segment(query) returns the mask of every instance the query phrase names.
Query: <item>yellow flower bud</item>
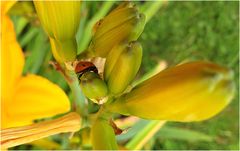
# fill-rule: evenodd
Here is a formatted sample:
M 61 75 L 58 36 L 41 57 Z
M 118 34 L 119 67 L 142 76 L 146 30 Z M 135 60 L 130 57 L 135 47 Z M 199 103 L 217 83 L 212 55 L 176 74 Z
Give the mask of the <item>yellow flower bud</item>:
M 75 59 L 77 51 L 77 46 L 75 37 L 77 32 L 80 20 L 80 10 L 81 2 L 79 1 L 34 1 L 34 4 L 41 23 L 43 27 L 47 33 L 50 38 L 53 54 L 55 58 L 58 62 L 72 61 Z
M 199 61 L 195 62 L 183 64 L 167 69 L 137 86 L 129 93 L 122 96 L 108 106 L 111 111 L 123 114 L 138 116 L 142 118 L 149 119 L 163 120 L 187 122 L 205 120 L 215 115 L 225 108 L 231 101 L 234 95 L 235 87 L 233 83 L 233 73 L 231 70 L 209 62 L 204 62 Z
M 96 56 L 105 57 L 106 57 L 109 51 L 117 44 L 124 41 L 128 42 L 132 41 L 137 40 L 140 35 L 142 32 L 145 25 L 145 18 L 144 14 L 140 14 L 136 7 L 133 6 L 128 3 L 124 3 L 124 5 L 119 5 L 122 7 L 118 7 L 114 10 L 108 15 L 97 23 L 97 25 L 95 25 L 95 31 L 89 50 L 94 52 Z
M 112 94 L 118 94 L 122 93 L 133 80 L 135 77 L 140 67 L 142 59 L 142 48 L 140 43 L 135 41 L 132 42 L 128 43 L 123 43 L 115 46 L 110 52 L 107 57 L 105 65 L 104 74 L 104 80 L 108 82 L 107 83 L 109 90 Z

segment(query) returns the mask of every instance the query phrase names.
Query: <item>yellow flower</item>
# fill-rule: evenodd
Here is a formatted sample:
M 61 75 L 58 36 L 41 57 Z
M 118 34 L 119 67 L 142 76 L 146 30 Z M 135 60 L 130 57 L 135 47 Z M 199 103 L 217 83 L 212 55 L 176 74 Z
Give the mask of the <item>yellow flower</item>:
M 49 117 L 53 116 L 57 114 L 68 112 L 70 109 L 70 103 L 68 98 L 64 92 L 56 85 L 44 78 L 39 76 L 30 74 L 22 77 L 22 72 L 24 64 L 24 56 L 22 51 L 16 39 L 16 35 L 15 33 L 13 24 L 8 16 L 5 14 L 9 8 L 4 8 L 4 6 L 10 6 L 6 3 L 1 6 L 2 14 L 2 22 L 1 37 L 2 41 L 1 50 L 1 129 L 5 128 L 21 126 L 29 124 L 36 119 Z
M 2 15 L 7 13 L 10 8 L 18 1 L 15 0 L 11 0 L 13 1 L 1 1 L 1 13 Z
M 41 145 L 41 140 L 38 140 L 45 137 L 59 133 L 72 132 L 78 131 L 80 128 L 81 121 L 80 116 L 76 113 L 73 112 L 57 119 L 42 122 L 33 124 L 28 126 L 24 126 L 11 128 L 1 130 L 0 134 L 1 138 L 0 143 L 2 148 L 7 148 L 27 143 L 37 140 L 39 141 L 31 143 L 33 144 L 38 143 L 36 144 Z M 52 142 L 49 140 L 44 139 L 46 144 L 50 148 L 54 142 Z
M 63 62 L 70 61 L 74 61 L 77 53 L 77 45 L 75 37 L 76 36 L 80 21 L 80 12 L 81 2 L 79 1 L 34 1 L 34 4 L 40 21 L 43 27 L 49 36 L 52 48 L 52 52 L 56 60 L 61 63 Z
M 231 101 L 234 95 L 235 88 L 233 82 L 233 75 L 232 71 L 228 69 L 209 62 L 196 61 L 196 62 L 188 63 L 176 66 L 163 71 L 134 88 L 131 92 L 122 96 L 108 106 L 112 112 L 123 113 L 121 114 L 138 116 L 147 119 L 166 120 L 173 121 L 180 121 L 184 122 L 199 121 L 207 119 L 215 115 L 224 109 Z

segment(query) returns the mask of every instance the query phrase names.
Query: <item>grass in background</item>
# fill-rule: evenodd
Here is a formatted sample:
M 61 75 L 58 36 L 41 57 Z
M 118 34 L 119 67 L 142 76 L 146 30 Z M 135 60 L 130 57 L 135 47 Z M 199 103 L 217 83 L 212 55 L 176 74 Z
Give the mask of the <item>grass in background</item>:
M 162 7 L 154 17 L 148 22 L 140 40 L 143 46 L 144 54 L 141 72 L 146 72 L 153 68 L 159 60 L 166 60 L 169 66 L 175 65 L 183 61 L 194 60 L 208 60 L 231 68 L 234 70 L 237 88 L 237 94 L 239 90 L 238 84 L 239 70 L 238 64 L 239 60 L 238 52 L 239 46 L 239 40 L 238 36 L 239 32 L 239 2 L 168 2 L 168 4 Z M 203 122 L 195 123 L 179 123 L 169 122 L 166 126 L 176 126 L 199 131 L 209 135 L 215 139 L 211 142 L 194 142 L 171 139 L 159 139 L 155 142 L 154 149 L 235 149 L 239 149 L 239 110 L 238 93 L 232 102 L 222 113 L 211 119 Z

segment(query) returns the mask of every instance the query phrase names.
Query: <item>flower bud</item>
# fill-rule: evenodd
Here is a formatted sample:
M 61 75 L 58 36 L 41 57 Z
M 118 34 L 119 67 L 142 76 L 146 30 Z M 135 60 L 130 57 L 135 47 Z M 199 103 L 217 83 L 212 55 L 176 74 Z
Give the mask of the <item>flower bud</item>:
M 34 3 L 40 22 L 50 38 L 53 54 L 55 58 L 58 62 L 72 61 L 75 59 L 77 51 L 77 46 L 75 36 L 77 32 L 80 20 L 80 10 L 81 2 L 79 1 L 34 1 Z
M 115 135 L 113 128 L 112 128 L 107 120 L 100 118 L 94 122 L 94 123 L 91 130 L 91 137 L 94 151 L 95 150 L 117 150 L 118 148 L 118 146 L 116 142 Z
M 233 73 L 231 70 L 209 62 L 204 62 L 198 61 L 195 62 L 183 64 L 167 69 L 137 86 L 129 93 L 122 96 L 115 101 L 109 106 L 111 111 L 123 114 L 138 116 L 147 119 L 176 121 L 187 122 L 204 120 L 210 118 L 218 113 L 228 105 L 233 98 L 235 89 L 233 82 Z
M 123 92 L 132 81 L 135 77 L 140 67 L 142 58 L 142 48 L 140 43 L 136 42 L 131 42 L 127 44 L 125 43 L 116 46 L 112 49 L 107 57 L 105 65 L 104 74 L 104 80 L 108 82 L 107 83 L 109 90 L 112 94 L 119 94 Z
M 85 96 L 92 100 L 92 101 L 96 102 L 103 98 L 108 94 L 108 90 L 107 86 L 103 80 L 99 77 L 99 75 L 93 72 L 87 72 L 83 74 L 80 79 L 80 85 Z
M 121 5 L 121 7 L 117 7 L 116 10 L 114 10 L 108 15 L 99 22 L 97 23 L 98 25 L 95 30 L 96 32 L 94 33 L 92 41 L 90 46 L 89 49 L 94 52 L 96 56 L 105 57 L 106 57 L 108 53 L 113 47 L 115 45 L 123 41 L 125 41 L 129 42 L 135 40 L 137 40 L 140 35 L 142 32 L 145 25 L 145 17 L 142 13 L 141 15 L 135 6 L 131 5 Z

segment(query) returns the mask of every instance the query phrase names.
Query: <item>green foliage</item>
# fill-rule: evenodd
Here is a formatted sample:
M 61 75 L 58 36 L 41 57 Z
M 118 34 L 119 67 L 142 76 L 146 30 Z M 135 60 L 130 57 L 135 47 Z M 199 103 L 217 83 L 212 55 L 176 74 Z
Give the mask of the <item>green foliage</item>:
M 216 2 L 175 2 L 171 1 L 166 5 L 164 5 L 146 25 L 146 27 L 141 37 L 141 42 L 143 46 L 143 52 L 142 73 L 152 70 L 159 60 L 163 60 L 167 61 L 168 65 L 172 66 L 183 61 L 194 60 L 209 60 L 229 67 L 234 70 L 237 89 L 237 93 L 232 103 L 219 115 L 210 120 L 199 123 L 189 123 L 185 124 L 181 123 L 168 123 L 168 125 L 197 130 L 213 137 L 214 139 L 211 143 L 197 142 L 188 142 L 184 140 L 180 140 L 176 141 L 171 139 L 161 139 L 155 143 L 154 149 L 207 149 L 239 149 L 239 120 L 238 116 L 239 106 L 238 95 L 239 88 L 238 84 L 239 70 L 239 40 L 238 36 L 239 32 L 239 2 L 226 2 L 222 1 Z
M 25 36 L 23 36 L 22 41 L 27 41 L 24 43 L 19 42 L 21 43 L 19 44 L 25 45 L 28 43 L 27 47 L 26 45 L 26 50 L 27 52 L 31 51 L 29 54 L 29 55 L 26 60 L 26 64 L 25 64 L 23 73 L 32 73 L 36 74 L 39 70 L 41 66 L 42 65 L 47 52 L 49 50 L 50 46 L 46 44 L 47 45 L 39 45 L 39 43 L 45 43 L 47 42 L 47 38 L 43 32 L 44 31 L 37 29 L 39 28 L 31 28 L 28 33 L 25 34 L 31 38 L 28 39 L 30 40 L 26 40 Z M 35 32 L 37 36 L 33 37 L 29 36 L 34 32 Z
M 187 129 L 172 127 L 164 126 L 166 127 L 161 128 L 159 132 L 156 135 L 157 138 L 165 140 L 170 139 L 179 140 L 183 140 L 191 142 L 203 141 L 207 142 L 211 142 L 213 140 L 212 137 L 209 136 L 200 132 Z
M 236 2 L 169 2 L 169 4 L 164 7 L 158 12 L 155 15 L 148 23 L 141 37 L 141 41 L 143 44 L 145 56 L 144 58 L 143 65 L 147 71 L 153 67 L 157 60 L 162 59 L 167 60 L 171 65 L 176 64 L 184 60 L 193 60 L 200 59 L 209 60 L 232 67 L 237 64 L 238 60 L 238 3 Z

